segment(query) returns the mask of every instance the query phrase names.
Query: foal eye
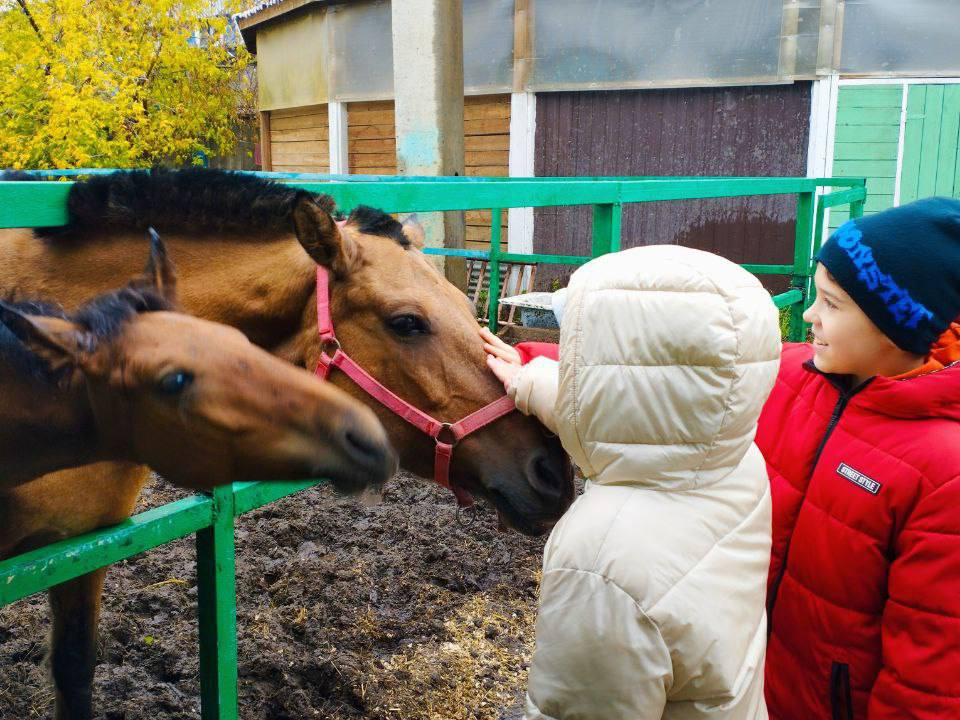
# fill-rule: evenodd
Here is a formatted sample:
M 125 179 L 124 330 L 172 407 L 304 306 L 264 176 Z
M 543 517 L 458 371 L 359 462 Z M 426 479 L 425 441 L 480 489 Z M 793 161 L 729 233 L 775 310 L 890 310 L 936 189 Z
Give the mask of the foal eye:
M 425 320 L 417 315 L 409 314 L 402 314 L 390 318 L 387 322 L 388 328 L 400 337 L 412 337 L 429 334 L 430 330 L 429 326 Z
M 193 374 L 185 371 L 174 371 L 163 376 L 158 383 L 158 388 L 159 392 L 165 395 L 174 396 L 181 393 L 192 384 L 194 378 Z

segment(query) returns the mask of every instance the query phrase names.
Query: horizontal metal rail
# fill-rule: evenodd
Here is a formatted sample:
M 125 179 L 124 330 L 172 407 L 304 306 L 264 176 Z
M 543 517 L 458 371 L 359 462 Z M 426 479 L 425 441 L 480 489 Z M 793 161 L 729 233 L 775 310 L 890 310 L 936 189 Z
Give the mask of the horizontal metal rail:
M 446 178 L 429 181 L 404 181 L 394 178 L 390 181 L 368 183 L 352 181 L 310 182 L 292 181 L 287 183 L 314 192 L 330 194 L 342 209 L 349 210 L 361 204 L 374 206 L 389 212 L 417 212 L 503 208 L 605 205 L 673 200 L 811 193 L 822 187 L 846 186 L 859 181 L 848 178 L 817 179 L 801 178 L 716 178 L 698 179 L 584 180 L 571 178 L 560 181 L 545 182 L 541 179 L 515 179 L 510 182 L 470 182 Z M 8 181 L 0 183 L 0 228 L 56 226 L 66 224 L 67 218 L 65 199 L 72 185 L 70 181 L 57 182 Z
M 0 562 L 0 607 L 32 594 L 188 535 L 213 525 L 214 519 L 213 494 L 194 496 L 143 512 L 115 526 L 54 543 L 7 560 Z M 319 479 L 293 482 L 243 482 L 217 489 L 221 498 L 228 493 L 232 496 L 233 516 L 237 516 L 326 481 Z
M 245 174 L 283 181 L 375 183 L 400 181 L 421 183 L 452 182 L 467 184 L 507 184 L 521 182 L 549 183 L 554 182 L 616 181 L 629 182 L 652 180 L 688 180 L 700 181 L 736 179 L 743 180 L 796 180 L 796 177 L 740 176 L 734 178 L 730 176 L 544 176 L 532 177 L 414 176 L 282 172 L 244 171 Z M 53 169 L 24 171 L 39 177 L 60 178 L 79 177 L 110 174 L 117 171 L 113 169 L 92 168 L 82 169 Z M 814 181 L 818 186 L 845 187 L 856 187 L 865 184 L 862 178 L 802 178 Z

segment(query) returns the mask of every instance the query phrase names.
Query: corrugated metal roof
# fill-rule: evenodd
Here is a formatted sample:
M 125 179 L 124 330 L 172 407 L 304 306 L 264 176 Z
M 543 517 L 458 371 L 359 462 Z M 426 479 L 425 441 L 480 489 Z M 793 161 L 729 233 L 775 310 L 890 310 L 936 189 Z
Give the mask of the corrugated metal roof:
M 249 51 L 256 54 L 256 28 L 263 23 L 277 20 L 288 13 L 313 5 L 326 6 L 359 1 L 357 0 L 264 0 L 256 5 L 234 16 L 246 46 Z
M 235 15 L 235 17 L 238 21 L 249 18 L 266 9 L 284 2 L 284 0 L 267 0 L 266 2 L 262 2 L 242 12 Z

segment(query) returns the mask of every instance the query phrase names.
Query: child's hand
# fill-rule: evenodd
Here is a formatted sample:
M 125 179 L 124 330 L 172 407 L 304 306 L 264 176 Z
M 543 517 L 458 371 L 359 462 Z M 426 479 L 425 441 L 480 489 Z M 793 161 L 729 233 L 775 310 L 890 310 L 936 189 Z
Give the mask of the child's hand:
M 492 355 L 487 355 L 487 363 L 490 368 L 497 377 L 503 383 L 505 390 L 509 391 L 516 377 L 522 369 L 521 365 L 506 362 Z
M 480 329 L 480 335 L 484 342 L 484 348 L 488 355 L 499 359 L 506 363 L 518 366 L 522 365 L 521 358 L 519 352 L 498 337 L 487 328 L 484 327 Z
M 521 358 L 518 352 L 512 347 L 504 342 L 486 327 L 480 329 L 480 335 L 484 342 L 484 348 L 487 353 L 487 363 L 491 370 L 504 385 L 505 389 L 509 390 L 516 376 L 521 370 Z

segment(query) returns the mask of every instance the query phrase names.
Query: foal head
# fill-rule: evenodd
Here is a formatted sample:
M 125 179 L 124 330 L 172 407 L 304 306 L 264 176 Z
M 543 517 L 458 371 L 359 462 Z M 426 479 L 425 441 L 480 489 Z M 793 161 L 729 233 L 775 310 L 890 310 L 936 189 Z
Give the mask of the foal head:
M 32 311 L 8 305 L 0 306 L 0 320 L 33 352 L 47 379 L 86 395 L 92 427 L 84 430 L 96 445 L 90 456 L 97 459 L 131 460 L 147 464 L 171 482 L 200 490 L 240 480 L 284 480 L 329 477 L 340 491 L 356 491 L 385 481 L 396 470 L 396 458 L 374 413 L 339 390 L 252 345 L 242 333 L 233 328 L 172 312 L 177 278 L 158 237 L 153 236 L 147 272 L 121 289 L 98 297 L 70 316 L 36 304 Z

